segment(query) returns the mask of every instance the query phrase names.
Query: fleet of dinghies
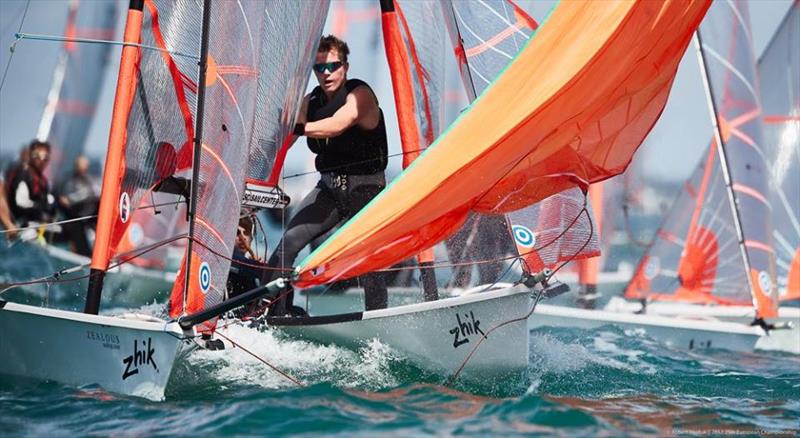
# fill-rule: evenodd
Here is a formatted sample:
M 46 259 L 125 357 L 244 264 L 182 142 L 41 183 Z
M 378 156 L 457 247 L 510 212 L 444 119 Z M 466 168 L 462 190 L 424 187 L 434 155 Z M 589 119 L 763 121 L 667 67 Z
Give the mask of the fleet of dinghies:
M 425 302 L 335 315 L 259 318 L 258 323 L 297 337 L 354 348 L 376 338 L 427 370 L 458 378 L 491 381 L 524 374 L 528 366 L 530 325 L 569 323 L 591 327 L 608 323 L 647 327 L 654 337 L 666 332 L 679 346 L 751 349 L 778 313 L 778 284 L 793 284 L 793 261 L 782 278 L 785 250 L 776 258 L 769 216 L 772 180 L 751 175 L 777 174 L 782 152 L 768 149 L 759 132 L 761 116 L 746 15 L 731 2 L 668 0 L 661 2 L 563 2 L 539 25 L 510 0 L 476 2 L 381 0 L 379 4 L 404 156 L 404 171 L 373 201 L 282 278 L 232 299 L 227 297 L 226 284 L 240 209 L 284 208 L 288 201 L 278 184 L 295 122 L 330 2 L 130 0 L 105 166 L 94 252 L 83 314 L 0 301 L 0 373 L 57 381 L 76 386 L 95 384 L 114 392 L 162 401 L 176 362 L 195 349 L 219 347 L 208 339 L 227 332 L 218 322 L 227 311 L 263 296 L 345 280 L 413 258 L 425 277 L 432 275 L 436 262 L 431 248 L 457 231 L 473 214 L 503 217 L 522 263 L 523 277 L 514 284 L 497 284 L 439 300 L 434 283 L 426 283 Z M 569 261 L 598 255 L 599 245 L 586 193 L 590 185 L 622 173 L 663 110 L 680 60 L 708 10 L 701 34 L 718 135 L 695 177 L 686 207 L 672 210 L 688 217 L 664 220 L 684 247 L 657 254 L 658 239 L 636 272 L 637 299 L 654 294 L 702 297 L 704 303 L 749 305 L 763 322 L 759 327 L 720 321 L 712 328 L 672 317 L 574 309 L 539 304 L 540 299 L 562 292 L 549 270 Z M 98 315 L 109 269 L 118 261 L 137 260 L 180 240 L 184 253 L 163 318 L 137 314 Z M 470 104 L 453 124 L 445 127 L 442 57 L 455 57 Z M 789 132 L 796 127 L 796 99 L 770 105 L 768 117 Z M 170 226 L 155 226 L 157 208 L 146 208 L 157 195 L 160 203 L 185 203 L 185 211 L 171 209 Z M 736 205 L 751 204 L 761 217 L 738 214 Z M 654 276 L 681 273 L 668 288 Z M 770 48 L 790 45 L 777 36 Z M 710 23 L 724 12 L 728 24 Z M 646 269 L 655 256 L 660 257 L 657 269 Z

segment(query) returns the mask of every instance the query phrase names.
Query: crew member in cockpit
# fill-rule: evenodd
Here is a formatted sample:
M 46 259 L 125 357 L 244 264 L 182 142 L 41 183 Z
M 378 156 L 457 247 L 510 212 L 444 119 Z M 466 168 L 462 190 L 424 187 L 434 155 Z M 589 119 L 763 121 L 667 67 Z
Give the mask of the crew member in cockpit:
M 310 150 L 316 154 L 315 165 L 321 177 L 315 188 L 303 199 L 290 220 L 283 238 L 269 259 L 268 264 L 271 268 L 283 268 L 290 271 L 299 252 L 313 240 L 352 217 L 385 187 L 385 171 L 388 159 L 387 139 L 383 113 L 370 86 L 360 79 L 347 79 L 349 49 L 346 43 L 333 35 L 321 38 L 313 69 L 319 85 L 305 97 L 295 128 L 295 135 L 306 136 Z M 365 290 L 365 306 L 367 310 L 385 308 L 388 300 L 385 280 L 382 273 L 369 273 L 359 279 Z M 292 308 L 291 299 L 281 299 L 271 306 L 271 315 L 286 315 Z M 266 271 L 265 282 L 283 275 L 280 270 Z

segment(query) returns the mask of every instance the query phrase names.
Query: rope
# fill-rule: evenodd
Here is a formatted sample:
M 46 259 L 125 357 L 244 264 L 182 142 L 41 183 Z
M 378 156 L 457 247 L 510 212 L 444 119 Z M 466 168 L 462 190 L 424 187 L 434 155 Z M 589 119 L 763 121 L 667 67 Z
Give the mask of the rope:
M 438 268 L 455 267 L 469 265 L 476 265 L 494 263 L 513 259 L 537 252 L 554 244 L 571 229 L 583 213 L 589 213 L 585 204 L 583 208 L 575 217 L 566 228 L 550 241 L 539 247 L 534 248 L 526 252 L 499 258 L 474 261 L 470 261 L 455 263 L 449 263 L 437 264 L 423 267 L 427 268 Z M 393 268 L 386 268 L 378 271 L 381 272 L 387 272 L 411 269 L 418 269 L 424 266 L 418 265 Z M 578 252 L 573 255 L 569 262 L 588 245 L 588 241 Z M 593 229 L 590 235 L 590 239 L 593 234 Z M 592 225 L 590 217 L 590 226 Z
M 0 80 L 0 91 L 2 91 L 10 66 L 14 56 L 16 43 L 19 40 L 15 40 L 9 48 L 11 55 L 10 55 L 3 73 L 2 80 Z M 30 4 L 30 0 L 28 0 L 25 7 L 18 29 L 17 34 L 21 31 Z
M 241 345 L 237 343 L 227 336 L 223 335 L 221 332 L 217 331 L 215 333 L 219 336 L 229 341 L 231 344 L 247 353 L 285 378 L 298 386 L 302 387 L 306 386 L 303 383 L 268 362 L 264 359 L 249 350 Z
M 19 41 L 24 39 L 63 42 L 72 42 L 94 44 L 103 44 L 121 46 L 129 46 L 149 50 L 164 52 L 177 56 L 184 57 L 195 60 L 200 60 L 199 56 L 170 50 L 148 45 L 137 43 L 133 43 L 121 41 L 83 38 L 72 38 L 60 36 L 41 34 L 31 34 L 18 32 L 15 34 L 16 40 L 14 44 Z
M 262 270 L 269 271 L 291 272 L 294 270 L 290 268 L 284 268 L 270 267 L 266 265 L 246 262 L 240 260 L 236 260 L 229 256 L 223 254 L 213 249 L 201 241 L 195 238 L 193 241 L 213 254 L 219 257 L 236 264 Z

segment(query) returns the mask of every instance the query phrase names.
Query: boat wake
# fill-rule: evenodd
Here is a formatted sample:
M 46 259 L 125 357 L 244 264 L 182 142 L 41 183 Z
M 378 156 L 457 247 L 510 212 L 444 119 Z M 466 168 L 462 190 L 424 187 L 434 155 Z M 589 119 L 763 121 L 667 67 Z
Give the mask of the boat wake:
M 237 385 L 254 385 L 269 389 L 291 388 L 297 385 L 262 362 L 263 360 L 306 385 L 328 382 L 340 387 L 376 390 L 397 386 L 398 382 L 392 370 L 394 363 L 402 360 L 390 348 L 373 339 L 357 351 L 285 338 L 280 332 L 270 329 L 262 331 L 238 325 L 232 325 L 218 330 L 224 335 L 249 351 L 235 347 L 219 351 L 198 350 L 188 357 L 189 368 L 209 371 L 207 377 L 224 386 Z

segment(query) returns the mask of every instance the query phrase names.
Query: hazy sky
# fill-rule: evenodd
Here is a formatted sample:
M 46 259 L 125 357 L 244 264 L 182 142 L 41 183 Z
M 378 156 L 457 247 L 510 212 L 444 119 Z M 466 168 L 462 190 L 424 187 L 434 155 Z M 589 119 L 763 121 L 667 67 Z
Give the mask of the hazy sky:
M 660 179 L 682 180 L 687 177 L 711 137 L 711 126 L 693 45 L 683 59 L 665 113 L 639 152 L 646 173 Z M 45 104 L 60 44 L 56 42 L 24 40 L 17 43 L 5 83 L 0 91 L 0 159 L 13 154 L 34 136 Z M 116 47 L 112 52 L 110 69 L 112 73 L 103 84 L 96 85 L 103 88 L 95 122 L 89 135 L 87 149 L 89 156 L 100 157 L 105 154 L 120 49 Z M 756 53 L 760 55 L 793 0 L 750 0 L 749 5 Z M 67 2 L 59 0 L 32 0 L 22 27 L 22 32 L 61 35 L 65 26 Z M 353 74 L 359 72 L 358 63 L 365 63 L 370 67 L 384 70 L 371 73 L 379 83 L 372 84 L 378 93 L 386 115 L 392 149 L 399 149 L 395 118 L 391 103 L 389 79 L 382 53 L 379 60 L 364 60 L 365 54 L 352 53 Z M 0 74 L 4 71 L 11 53 L 8 49 L 20 24 L 27 0 L 0 0 Z M 542 21 L 555 1 L 538 1 L 520 0 L 519 4 L 530 12 L 537 21 Z M 293 169 L 305 167 L 297 163 L 308 161 L 308 152 L 304 146 L 295 146 L 288 157 Z M 122 14 L 117 39 L 121 39 L 124 14 Z

